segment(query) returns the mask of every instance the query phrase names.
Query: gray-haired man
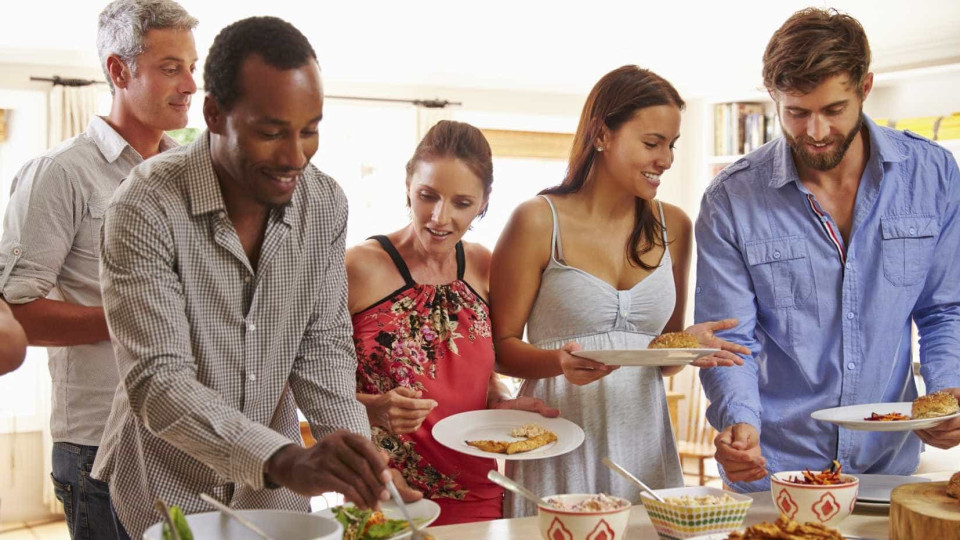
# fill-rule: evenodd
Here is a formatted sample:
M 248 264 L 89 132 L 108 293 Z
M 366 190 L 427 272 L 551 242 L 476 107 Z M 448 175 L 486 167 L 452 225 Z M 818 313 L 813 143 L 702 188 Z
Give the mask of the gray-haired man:
M 134 166 L 176 144 L 163 131 L 184 127 L 195 84 L 192 76 L 197 58 L 192 30 L 198 21 L 172 0 L 115 0 L 100 13 L 97 42 L 100 60 L 114 96 L 109 116 L 93 118 L 86 131 L 26 164 L 15 177 L 0 247 L 0 293 L 24 329 L 31 345 L 48 346 L 53 387 L 51 429 L 53 440 L 53 481 L 73 538 L 116 538 L 107 485 L 88 476 L 120 381 L 101 302 L 99 275 L 99 234 L 105 209 L 115 190 Z

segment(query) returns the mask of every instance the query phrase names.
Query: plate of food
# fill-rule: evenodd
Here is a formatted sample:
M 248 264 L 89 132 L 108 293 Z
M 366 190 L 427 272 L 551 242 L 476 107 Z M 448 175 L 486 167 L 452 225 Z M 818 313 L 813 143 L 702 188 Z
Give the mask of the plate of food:
M 955 397 L 949 393 L 939 392 L 938 393 L 922 396 L 912 402 L 873 403 L 817 410 L 811 413 L 811 418 L 836 424 L 848 429 L 866 431 L 908 431 L 930 428 L 950 419 L 960 417 L 960 407 Z
M 343 540 L 399 540 L 410 538 L 411 534 L 409 527 L 400 510 L 393 501 L 381 502 L 380 511 L 362 510 L 349 503 L 319 511 L 313 514 L 337 520 L 344 528 Z M 440 506 L 430 499 L 423 499 L 406 505 L 411 517 L 418 526 L 425 527 L 434 522 L 440 516 Z
M 621 350 L 584 350 L 573 352 L 573 355 L 593 360 L 607 365 L 628 366 L 652 366 L 659 367 L 687 365 L 699 358 L 719 351 L 719 349 L 701 347 L 696 337 L 686 332 L 672 332 L 657 336 L 650 343 L 647 349 Z
M 462 453 L 478 457 L 512 460 L 532 460 L 558 456 L 576 449 L 584 440 L 584 432 L 579 426 L 564 418 L 547 418 L 533 412 L 508 409 L 489 409 L 466 412 L 450 416 L 435 424 L 432 431 L 434 439 L 442 445 Z
M 687 540 L 765 540 L 775 538 L 807 538 L 819 540 L 845 540 L 845 536 L 835 529 L 816 523 L 809 522 L 800 523 L 781 516 L 774 523 L 762 522 L 748 527 L 742 531 L 735 531 L 728 533 L 717 533 L 692 537 Z

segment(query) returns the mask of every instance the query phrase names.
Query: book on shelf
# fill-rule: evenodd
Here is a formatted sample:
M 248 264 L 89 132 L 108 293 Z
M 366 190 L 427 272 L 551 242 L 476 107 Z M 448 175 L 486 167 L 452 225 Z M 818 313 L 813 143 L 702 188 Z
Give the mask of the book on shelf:
M 714 108 L 714 155 L 741 155 L 753 151 L 780 134 L 780 127 L 775 115 L 767 111 L 767 107 L 763 103 L 741 102 L 716 104 Z

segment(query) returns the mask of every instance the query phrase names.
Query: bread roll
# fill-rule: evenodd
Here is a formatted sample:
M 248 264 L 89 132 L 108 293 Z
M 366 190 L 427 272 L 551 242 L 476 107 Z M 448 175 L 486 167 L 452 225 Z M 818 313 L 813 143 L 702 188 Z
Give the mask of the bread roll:
M 916 419 L 931 418 L 949 415 L 960 411 L 960 406 L 955 396 L 946 392 L 939 392 L 919 397 L 913 402 L 912 409 L 912 417 Z

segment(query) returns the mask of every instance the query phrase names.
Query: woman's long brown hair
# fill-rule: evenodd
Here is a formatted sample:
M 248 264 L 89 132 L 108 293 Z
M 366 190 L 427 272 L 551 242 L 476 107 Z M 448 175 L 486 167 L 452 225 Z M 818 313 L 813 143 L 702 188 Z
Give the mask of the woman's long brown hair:
M 644 108 L 661 105 L 674 105 L 682 110 L 685 104 L 676 90 L 668 81 L 653 72 L 634 65 L 625 65 L 603 76 L 592 89 L 585 103 L 574 139 L 566 175 L 561 184 L 544 190 L 540 194 L 565 194 L 579 191 L 590 176 L 597 154 L 595 145 L 601 134 L 604 125 L 611 131 L 615 131 L 632 118 L 635 112 Z M 663 227 L 654 215 L 647 201 L 636 196 L 634 226 L 625 248 L 630 264 L 649 270 L 656 268 L 643 262 L 641 256 L 659 245 L 663 245 L 662 233 Z

